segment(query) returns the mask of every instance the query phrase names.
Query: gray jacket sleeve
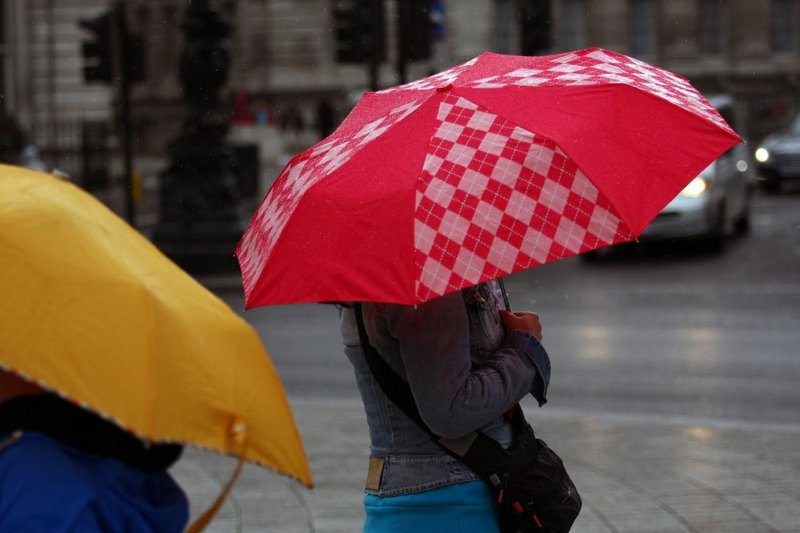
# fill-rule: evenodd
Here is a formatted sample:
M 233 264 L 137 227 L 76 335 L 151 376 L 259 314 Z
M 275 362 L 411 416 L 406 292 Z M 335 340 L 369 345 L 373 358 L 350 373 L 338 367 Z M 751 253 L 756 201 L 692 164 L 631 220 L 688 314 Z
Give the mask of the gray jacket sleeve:
M 380 305 L 385 331 L 379 332 L 378 338 L 392 338 L 398 348 L 406 378 L 412 390 L 422 418 L 435 433 L 447 438 L 458 438 L 495 420 L 530 392 L 543 405 L 550 376 L 550 365 L 548 355 L 536 338 L 525 332 L 515 332 L 504 339 L 499 349 L 490 356 L 483 366 L 473 367 L 470 355 L 470 334 L 469 319 L 462 295 L 457 292 L 416 306 Z

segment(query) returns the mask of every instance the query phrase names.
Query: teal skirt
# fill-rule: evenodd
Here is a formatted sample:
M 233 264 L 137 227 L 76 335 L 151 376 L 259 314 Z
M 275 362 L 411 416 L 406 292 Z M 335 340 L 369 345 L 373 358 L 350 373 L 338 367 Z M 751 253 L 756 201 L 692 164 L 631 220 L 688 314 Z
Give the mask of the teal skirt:
M 416 533 L 456 531 L 460 533 L 499 533 L 492 493 L 487 485 L 482 481 L 469 481 L 411 494 L 389 497 L 365 495 L 364 502 L 366 516 L 363 533 Z

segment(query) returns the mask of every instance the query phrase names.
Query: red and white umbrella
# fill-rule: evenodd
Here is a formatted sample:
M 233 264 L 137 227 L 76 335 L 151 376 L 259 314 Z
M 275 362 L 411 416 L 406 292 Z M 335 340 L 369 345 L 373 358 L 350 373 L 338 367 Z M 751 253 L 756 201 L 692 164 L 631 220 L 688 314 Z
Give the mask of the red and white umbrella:
M 547 56 L 514 56 L 486 53 L 456 67 L 418 81 L 366 94 L 334 133 L 290 160 L 258 208 L 237 249 L 248 308 L 268 304 L 321 301 L 368 301 L 414 304 L 504 275 L 619 242 L 635 239 L 658 213 L 692 179 L 723 152 L 741 140 L 702 95 L 683 77 L 612 51 L 595 48 Z

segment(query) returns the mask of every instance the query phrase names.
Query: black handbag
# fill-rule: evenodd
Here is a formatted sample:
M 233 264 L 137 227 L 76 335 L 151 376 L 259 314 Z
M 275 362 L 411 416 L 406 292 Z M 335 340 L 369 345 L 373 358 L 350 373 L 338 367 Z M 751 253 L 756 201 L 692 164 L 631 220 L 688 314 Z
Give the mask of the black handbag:
M 492 488 L 497 505 L 497 513 L 502 533 L 553 532 L 568 532 L 582 508 L 582 500 L 560 457 L 540 439 L 536 438 L 532 427 L 525 419 L 520 406 L 515 406 L 506 416 L 515 426 L 517 433 L 511 446 L 507 450 L 479 430 L 458 439 L 445 439 L 433 433 L 421 417 L 409 386 L 385 361 L 370 343 L 365 329 L 360 303 L 354 305 L 362 349 L 371 372 L 385 394 L 404 414 L 430 435 L 447 453 L 461 461 Z

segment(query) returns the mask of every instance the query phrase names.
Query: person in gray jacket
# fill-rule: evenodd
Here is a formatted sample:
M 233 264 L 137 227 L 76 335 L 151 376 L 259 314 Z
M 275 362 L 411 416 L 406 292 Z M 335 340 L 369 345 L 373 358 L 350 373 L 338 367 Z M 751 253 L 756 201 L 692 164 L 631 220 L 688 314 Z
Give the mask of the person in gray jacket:
M 506 447 L 512 443 L 515 431 L 502 415 L 530 393 L 542 406 L 545 402 L 550 376 L 550 361 L 541 343 L 542 331 L 538 315 L 529 312 L 511 313 L 501 309 L 501 298 L 495 282 L 488 282 L 414 306 L 372 303 L 363 303 L 363 319 L 370 342 L 391 368 L 409 384 L 422 419 L 434 433 L 446 438 L 457 438 L 479 429 Z M 449 455 L 423 430 L 388 399 L 373 378 L 362 351 L 353 309 L 342 305 L 340 319 L 345 352 L 353 366 L 367 417 L 371 447 L 365 499 L 365 533 L 398 531 L 441 532 L 443 528 L 465 532 L 499 532 L 492 495 L 488 486 L 464 465 Z

